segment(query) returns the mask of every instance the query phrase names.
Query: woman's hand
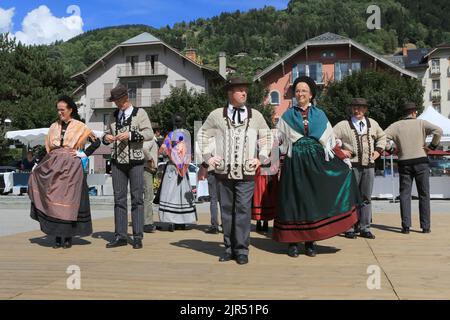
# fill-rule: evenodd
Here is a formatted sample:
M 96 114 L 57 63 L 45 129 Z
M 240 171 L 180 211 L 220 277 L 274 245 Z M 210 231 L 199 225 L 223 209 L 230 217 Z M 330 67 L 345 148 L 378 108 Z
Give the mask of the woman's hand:
M 77 157 L 81 159 L 86 158 L 87 156 L 84 152 L 84 151 L 71 150 L 70 152 L 72 156 Z
M 346 157 L 347 158 L 351 158 L 352 156 L 352 152 L 351 152 L 347 150 L 341 149 L 343 153 Z

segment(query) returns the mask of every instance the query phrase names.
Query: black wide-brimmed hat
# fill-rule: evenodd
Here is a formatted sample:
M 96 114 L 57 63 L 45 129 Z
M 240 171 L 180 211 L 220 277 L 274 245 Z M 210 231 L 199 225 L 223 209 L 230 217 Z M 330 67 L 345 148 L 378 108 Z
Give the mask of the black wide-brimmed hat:
M 311 78 L 307 76 L 300 76 L 294 81 L 292 89 L 294 97 L 295 95 L 296 87 L 298 83 L 302 82 L 306 83 L 309 87 L 311 92 L 312 98 L 313 101 L 315 97 L 317 90 L 317 86 L 314 80 Z
M 402 109 L 402 110 L 404 113 L 409 112 L 413 112 L 411 111 L 416 110 L 418 109 L 415 103 L 411 102 L 406 102 Z
M 111 96 L 108 98 L 107 99 L 108 102 L 111 102 L 116 101 L 125 96 L 128 95 L 128 90 L 124 85 L 120 84 L 119 85 L 112 89 L 110 93 Z
M 251 83 L 244 78 L 242 77 L 237 76 L 239 77 L 232 77 L 229 79 L 227 81 L 224 87 L 225 90 L 228 90 L 233 87 L 236 86 L 244 85 L 249 86 L 250 84 Z
M 360 107 L 364 107 L 368 108 L 368 103 L 366 99 L 364 98 L 354 98 L 351 100 L 350 107 L 356 107 L 356 106 Z

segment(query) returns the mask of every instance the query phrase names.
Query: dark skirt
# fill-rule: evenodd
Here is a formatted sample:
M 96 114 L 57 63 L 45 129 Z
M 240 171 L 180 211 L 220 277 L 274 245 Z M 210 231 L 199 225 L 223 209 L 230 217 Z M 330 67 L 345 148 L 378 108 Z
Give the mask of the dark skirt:
M 336 157 L 326 162 L 322 145 L 314 139 L 303 137 L 293 144 L 292 157 L 286 157 L 283 166 L 281 175 L 277 214 L 274 224 L 273 239 L 279 242 L 296 243 L 323 240 L 344 232 L 357 222 L 356 210 L 361 201 L 355 177 L 346 164 Z
M 31 205 L 31 210 L 30 214 L 31 218 L 39 222 L 40 224 L 41 231 L 48 235 L 58 237 L 71 237 L 78 236 L 82 237 L 91 235 L 93 231 L 92 228 L 92 221 L 91 217 L 89 196 L 88 191 L 87 178 L 86 174 L 84 174 L 80 205 L 78 213 L 77 221 L 67 221 L 58 219 L 48 216 L 43 212 L 36 208 L 32 202 Z

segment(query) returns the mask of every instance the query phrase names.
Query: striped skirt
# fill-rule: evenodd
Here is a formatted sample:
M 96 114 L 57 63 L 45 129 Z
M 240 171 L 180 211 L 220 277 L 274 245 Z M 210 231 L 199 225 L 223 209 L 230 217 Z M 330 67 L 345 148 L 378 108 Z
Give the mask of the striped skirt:
M 183 177 L 178 175 L 175 165 L 169 161 L 162 178 L 159 203 L 159 210 L 158 208 L 160 222 L 179 224 L 195 224 L 197 220 L 197 216 L 194 198 L 189 181 L 188 174 Z

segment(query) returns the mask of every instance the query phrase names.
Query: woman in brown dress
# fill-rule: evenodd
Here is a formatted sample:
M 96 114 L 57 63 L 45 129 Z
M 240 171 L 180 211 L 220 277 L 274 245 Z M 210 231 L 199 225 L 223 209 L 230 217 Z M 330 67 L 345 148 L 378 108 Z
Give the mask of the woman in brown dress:
M 83 163 L 100 145 L 100 141 L 95 135 L 79 118 L 75 102 L 69 96 L 63 96 L 58 99 L 56 106 L 59 118 L 50 128 L 45 143 L 47 154 L 31 174 L 29 181 L 29 196 L 31 200 L 31 218 L 39 222 L 41 230 L 47 235 L 55 237 L 54 248 L 71 248 L 73 236 L 89 236 L 92 232 L 92 225 L 88 189 Z M 84 150 L 85 145 L 88 141 L 92 144 Z

